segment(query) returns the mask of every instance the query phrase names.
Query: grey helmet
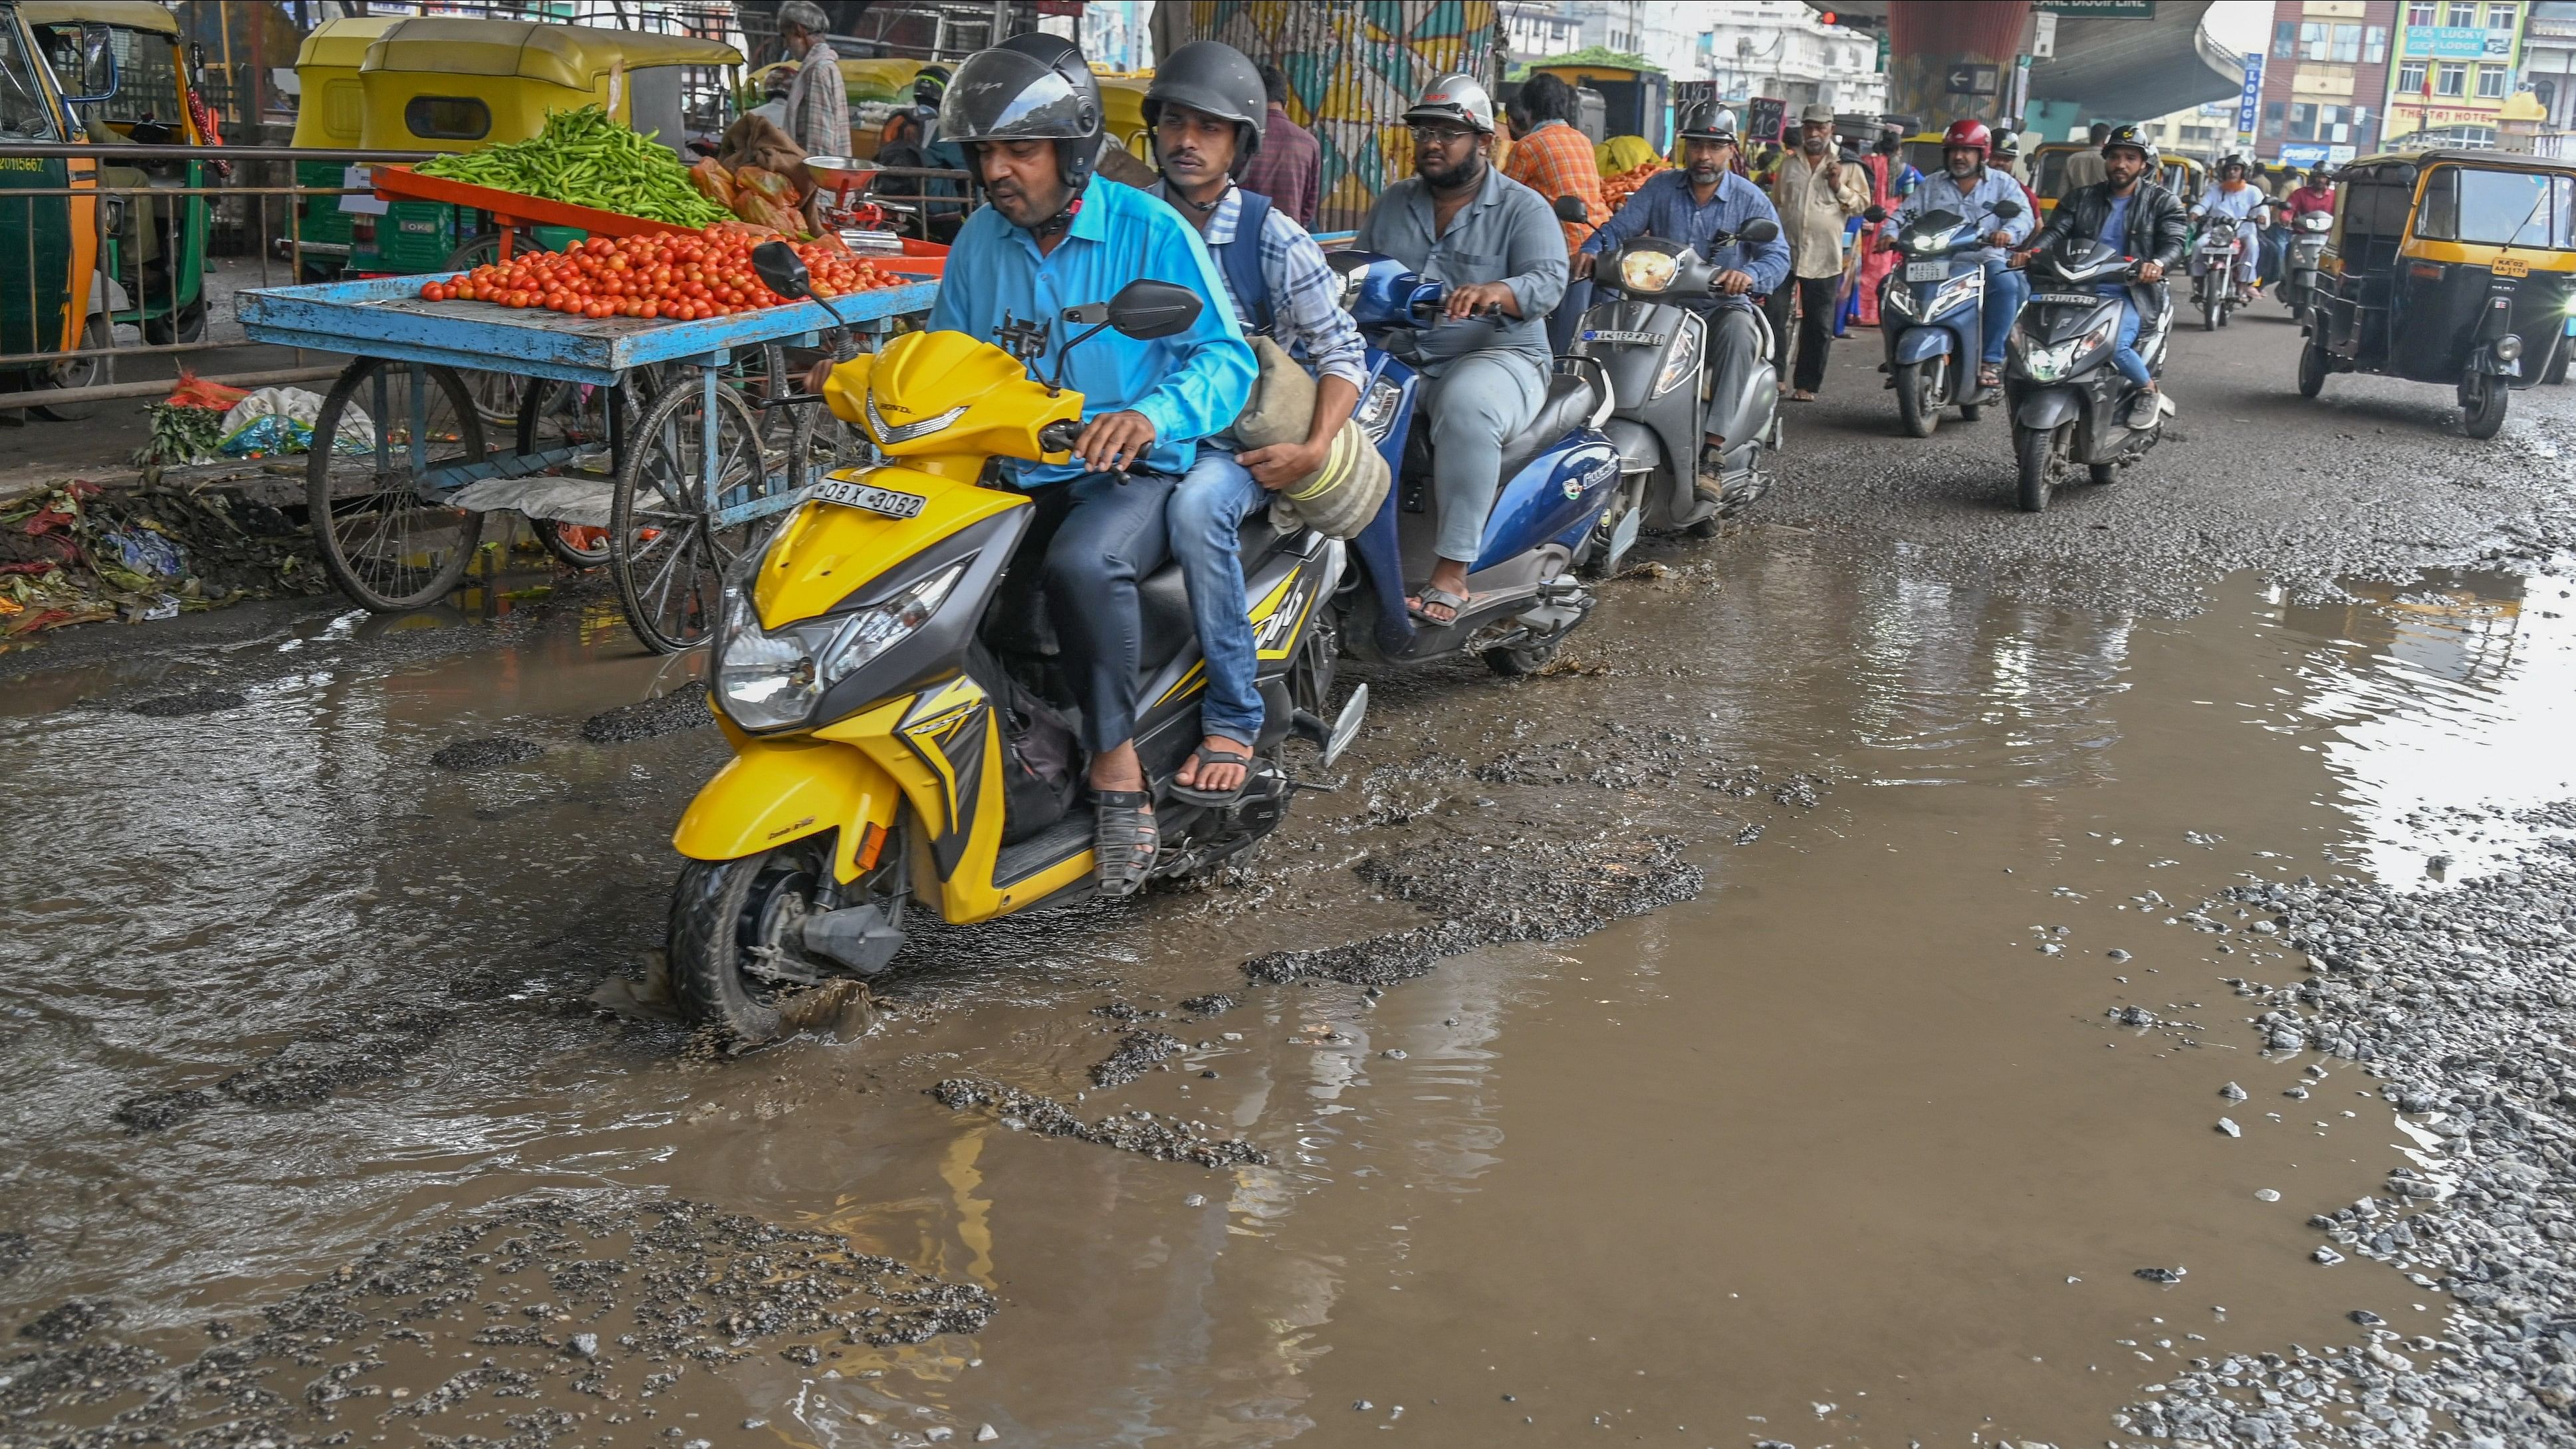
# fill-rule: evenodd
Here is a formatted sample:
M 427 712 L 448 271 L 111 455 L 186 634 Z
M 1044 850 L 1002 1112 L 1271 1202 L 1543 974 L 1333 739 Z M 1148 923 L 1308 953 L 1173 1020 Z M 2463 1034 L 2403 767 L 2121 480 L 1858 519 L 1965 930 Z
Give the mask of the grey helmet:
M 1496 127 L 1496 112 L 1490 94 L 1482 83 L 1468 73 L 1456 72 L 1438 77 L 1428 86 L 1414 105 L 1404 112 L 1402 120 L 1408 125 L 1446 121 L 1464 122 L 1481 135 L 1492 135 Z
M 1734 112 L 1719 107 L 1713 102 L 1700 101 L 1682 107 L 1676 132 L 1678 138 L 1711 140 L 1730 145 L 1740 144 Z
M 1157 65 L 1155 75 L 1142 102 L 1142 115 L 1147 127 L 1158 126 L 1162 108 L 1168 103 L 1235 123 L 1238 138 L 1232 173 L 1239 175 L 1258 149 L 1267 115 L 1267 92 L 1257 68 L 1240 51 L 1219 41 L 1199 40 L 1183 44 Z
M 1092 176 L 1105 138 L 1103 107 L 1097 82 L 1074 43 L 1052 35 L 1031 32 L 969 56 L 950 79 L 939 104 L 940 137 L 963 146 L 1001 140 L 1054 140 L 1064 183 L 1078 193 Z

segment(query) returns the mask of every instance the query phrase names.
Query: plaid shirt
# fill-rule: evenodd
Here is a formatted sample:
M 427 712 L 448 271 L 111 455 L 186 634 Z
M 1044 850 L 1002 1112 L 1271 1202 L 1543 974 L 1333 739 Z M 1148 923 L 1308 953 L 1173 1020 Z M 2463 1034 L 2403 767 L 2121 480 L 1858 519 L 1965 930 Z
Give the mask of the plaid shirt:
M 809 155 L 838 156 L 850 153 L 852 141 L 845 86 L 834 51 L 819 38 L 808 47 L 786 98 L 788 122 L 783 128 Z
M 1273 339 L 1320 376 L 1342 377 L 1364 391 L 1367 381 L 1364 342 L 1349 315 L 1339 305 L 1341 285 L 1309 233 L 1286 215 L 1274 199 L 1260 238 L 1259 257 L 1273 315 Z M 1212 253 L 1236 240 L 1241 215 L 1243 187 L 1230 187 L 1209 219 L 1202 238 Z M 1253 331 L 1253 320 L 1242 300 L 1231 298 L 1246 335 Z M 1157 181 L 1151 193 L 1169 202 L 1168 182 Z
M 1260 146 L 1240 177 L 1242 188 L 1271 198 L 1274 204 L 1302 227 L 1313 227 L 1320 205 L 1320 146 L 1314 135 L 1291 120 L 1284 109 L 1274 101 L 1268 108 Z
M 1592 144 L 1573 126 L 1552 119 L 1512 143 L 1503 174 L 1530 187 L 1552 206 L 1560 196 L 1573 195 L 1583 202 L 1586 214 L 1584 223 L 1560 222 L 1570 255 L 1579 250 L 1593 227 L 1609 216 Z

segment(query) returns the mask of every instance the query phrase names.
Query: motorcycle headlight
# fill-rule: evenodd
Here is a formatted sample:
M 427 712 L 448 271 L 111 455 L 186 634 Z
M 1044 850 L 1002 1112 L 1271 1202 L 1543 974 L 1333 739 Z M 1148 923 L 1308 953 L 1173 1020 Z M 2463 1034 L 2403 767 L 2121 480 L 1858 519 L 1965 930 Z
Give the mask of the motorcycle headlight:
M 716 697 L 727 714 L 746 729 L 774 729 L 804 721 L 824 691 L 918 630 L 946 599 L 973 560 L 972 556 L 924 579 L 886 602 L 847 614 L 827 615 L 786 624 L 775 630 L 762 630 L 749 587 L 737 584 L 727 586 L 715 675 Z
M 1393 423 L 1402 394 L 1400 386 L 1382 378 L 1375 381 L 1353 415 L 1372 442 L 1383 442 Z
M 1677 274 L 1679 262 L 1678 256 L 1658 251 L 1629 251 L 1622 256 L 1620 265 L 1621 287 L 1630 293 L 1659 293 L 1669 287 Z
M 1659 396 L 1688 380 L 1696 377 L 1701 357 L 1702 329 L 1696 318 L 1688 318 L 1679 325 L 1672 350 L 1659 375 L 1652 392 L 1652 396 Z

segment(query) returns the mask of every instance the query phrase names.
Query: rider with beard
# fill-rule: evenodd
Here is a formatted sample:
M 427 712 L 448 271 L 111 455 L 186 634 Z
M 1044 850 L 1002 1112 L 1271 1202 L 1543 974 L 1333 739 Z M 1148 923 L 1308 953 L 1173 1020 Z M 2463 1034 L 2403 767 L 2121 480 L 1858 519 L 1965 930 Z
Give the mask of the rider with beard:
M 1412 130 L 1417 175 L 1390 185 L 1366 213 L 1353 248 L 1394 258 L 1426 279 L 1449 284 L 1444 325 L 1391 337 L 1388 348 L 1430 378 L 1433 489 L 1440 509 L 1435 565 L 1427 585 L 1410 606 L 1416 618 L 1435 627 L 1449 625 L 1472 604 L 1466 581 L 1501 483 L 1502 444 L 1536 417 L 1553 363 L 1544 321 L 1563 295 L 1569 274 L 1565 238 L 1548 200 L 1489 165 L 1484 153 L 1496 125 L 1491 97 L 1473 76 L 1453 74 L 1437 78 L 1403 117 Z
M 1892 247 L 1896 235 L 1917 217 L 1939 210 L 1967 219 L 1993 218 L 1995 228 L 1988 236 L 1989 246 L 1975 253 L 1985 270 L 1984 332 L 1978 383 L 1981 390 L 1997 388 L 2011 328 L 2027 291 L 2027 279 L 2007 265 L 2009 251 L 2030 235 L 2036 222 L 2025 202 L 2026 193 L 2014 177 L 1986 165 L 1992 142 L 1988 127 L 1972 118 L 1954 122 L 1943 136 L 1944 170 L 1930 177 L 1899 209 L 1883 245 Z M 1993 217 L 1997 202 L 2011 201 L 2018 213 L 2009 219 Z
M 1710 498 L 1719 497 L 1723 443 L 1715 428 L 1741 394 L 1740 380 L 1759 359 L 1762 329 L 1751 313 L 1755 302 L 1783 285 L 1790 269 L 1791 249 L 1783 237 L 1748 248 L 1734 242 L 1712 250 L 1709 240 L 1718 233 L 1739 234 L 1757 220 L 1779 221 L 1775 207 L 1760 187 L 1732 168 L 1738 145 L 1731 115 L 1705 101 L 1684 106 L 1679 125 L 1685 169 L 1654 174 L 1584 245 L 1574 262 L 1578 275 L 1589 276 L 1599 256 L 1616 250 L 1634 236 L 1650 235 L 1686 244 L 1717 269 L 1718 297 L 1679 301 L 1708 316 L 1708 364 L 1715 378 L 1699 474 L 1699 489 Z

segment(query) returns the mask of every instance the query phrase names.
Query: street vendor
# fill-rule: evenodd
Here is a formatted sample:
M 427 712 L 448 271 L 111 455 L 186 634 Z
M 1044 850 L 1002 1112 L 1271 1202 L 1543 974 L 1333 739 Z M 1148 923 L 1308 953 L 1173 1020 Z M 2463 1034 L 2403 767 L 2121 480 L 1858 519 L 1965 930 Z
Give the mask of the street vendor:
M 799 65 L 786 99 L 787 121 L 783 128 L 807 155 L 849 155 L 852 139 L 845 86 L 836 54 L 826 40 L 829 18 L 814 0 L 784 0 L 777 12 L 778 35 Z

